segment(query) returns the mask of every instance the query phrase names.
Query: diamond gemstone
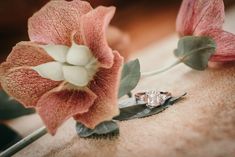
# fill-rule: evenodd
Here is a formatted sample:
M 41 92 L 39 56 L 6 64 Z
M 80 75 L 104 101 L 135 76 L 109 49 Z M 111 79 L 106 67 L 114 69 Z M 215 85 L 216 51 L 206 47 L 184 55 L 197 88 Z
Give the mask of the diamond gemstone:
M 168 99 L 172 96 L 167 92 L 162 92 L 154 90 L 149 90 L 151 91 L 146 92 L 147 100 L 147 106 L 151 108 L 157 107 L 163 105 L 167 99 Z

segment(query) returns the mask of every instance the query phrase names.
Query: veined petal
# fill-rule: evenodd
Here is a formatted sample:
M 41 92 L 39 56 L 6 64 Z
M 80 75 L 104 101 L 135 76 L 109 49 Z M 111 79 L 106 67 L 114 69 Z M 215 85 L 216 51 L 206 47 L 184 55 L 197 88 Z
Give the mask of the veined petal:
M 181 36 L 183 36 L 195 34 L 200 34 L 202 31 L 210 29 L 221 28 L 223 24 L 225 15 L 224 10 L 224 5 L 223 0 L 183 0 L 180 10 L 178 15 L 176 24 L 177 30 Z
M 197 0 L 197 5 L 195 10 L 194 25 L 194 34 L 201 34 L 199 33 L 206 30 L 215 29 L 221 29 L 223 25 L 225 17 L 224 3 L 223 0 L 212 0 L 214 1 L 208 0 Z
M 81 16 L 87 13 L 92 10 L 92 8 L 88 2 L 78 0 L 74 0 L 69 2 L 64 0 L 59 0 L 61 1 L 51 1 L 47 3 L 44 7 L 37 12 L 29 19 L 28 24 L 28 30 L 29 36 L 31 41 L 34 41 L 47 44 L 59 44 L 64 45 L 71 46 L 71 42 L 70 37 L 73 31 L 78 31 L 79 35 Z
M 67 62 L 73 65 L 86 65 L 90 60 L 92 56 L 92 55 L 88 47 L 83 45 L 77 45 L 77 44 L 73 42 L 72 46 L 71 47 L 68 52 L 67 57 Z
M 88 46 L 91 51 L 92 52 L 94 57 L 100 62 L 102 68 L 103 67 L 108 68 L 112 67 L 113 61 L 113 57 L 114 57 L 111 49 L 108 44 L 106 36 L 106 30 L 115 12 L 115 8 L 113 7 L 103 7 L 101 6 L 91 11 L 82 17 L 81 24 L 81 30 L 82 36 L 84 40 L 85 45 Z
M 14 68 L 16 69 L 12 69 L 0 76 L 0 80 L 2 88 L 12 97 L 21 103 L 26 107 L 35 107 L 37 104 L 37 102 L 42 95 L 60 84 L 60 82 L 53 81 L 46 79 L 45 79 L 40 76 L 39 76 L 37 72 L 29 68 Z
M 88 89 L 82 90 L 77 91 L 79 90 L 66 89 L 66 87 L 65 87 L 61 90 L 60 88 L 54 89 L 51 91 L 42 96 L 38 103 L 37 107 L 37 111 L 41 117 L 47 128 L 49 132 L 53 135 L 55 134 L 58 127 L 65 121 L 71 117 L 77 114 L 81 114 L 87 112 L 94 102 L 94 101 L 97 97 L 93 92 Z
M 13 67 L 26 66 L 35 66 L 52 61 L 53 61 L 53 58 L 48 55 L 38 44 L 31 42 L 21 42 L 17 44 L 16 45 L 12 50 L 8 57 L 7 58 L 6 62 L 7 62 L 12 65 L 12 69 Z
M 192 35 L 193 33 L 193 25 L 194 25 L 193 21 L 194 13 L 194 9 L 196 2 L 196 0 L 183 0 L 183 1 L 180 8 L 177 18 L 176 23 L 176 29 L 180 36 Z
M 2 88 L 10 95 L 27 107 L 32 107 L 36 105 L 36 103 L 41 95 L 55 87 L 60 83 L 53 81 L 41 77 L 33 70 L 28 67 L 40 65 L 54 60 L 37 44 L 32 42 L 19 42 L 12 50 L 12 51 L 7 58 L 6 62 L 2 63 L 0 66 L 0 80 Z
M 49 55 L 55 60 L 59 62 L 63 62 L 62 63 L 66 62 L 66 59 L 67 53 L 69 49 L 69 47 L 62 45 L 56 45 L 51 44 L 47 45 L 41 45 L 41 46 L 48 54 Z
M 216 52 L 210 59 L 210 61 L 220 62 L 229 61 L 235 61 L 235 35 L 231 33 L 218 29 L 212 29 L 205 32 L 202 32 L 202 35 L 204 35 L 212 37 L 215 41 L 217 46 L 216 51 Z
M 58 62 L 51 62 L 43 64 L 33 67 L 31 68 L 36 71 L 41 77 L 49 79 L 55 81 L 62 81 L 64 80 L 62 64 Z
M 109 69 L 104 68 L 100 68 L 95 77 L 93 81 L 92 80 L 89 87 L 97 96 L 97 98 L 92 106 L 89 110 L 89 111 L 83 114 L 79 114 L 73 117 L 77 120 L 82 123 L 87 127 L 89 128 L 93 128 L 100 123 L 107 120 L 110 120 L 115 116 L 119 114 L 119 109 L 117 99 L 118 101 L 118 92 L 120 80 L 121 69 L 123 61 L 123 59 L 119 54 L 118 52 L 114 52 L 114 62 L 113 66 Z
M 89 82 L 88 74 L 87 70 L 83 67 L 79 66 L 70 66 L 64 65 L 63 68 L 63 72 L 65 80 L 70 83 L 77 86 L 81 87 L 86 86 Z

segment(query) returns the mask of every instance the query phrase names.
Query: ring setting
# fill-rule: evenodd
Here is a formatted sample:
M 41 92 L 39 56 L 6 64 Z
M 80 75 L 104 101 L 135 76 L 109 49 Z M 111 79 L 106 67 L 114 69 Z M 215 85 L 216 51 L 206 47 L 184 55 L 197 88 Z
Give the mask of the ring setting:
M 171 98 L 172 98 L 172 94 L 169 92 L 164 92 L 156 90 L 151 90 L 144 92 L 140 92 L 135 94 L 135 98 L 137 102 L 143 102 L 145 103 L 147 107 L 152 108 L 154 108 L 162 105 L 168 100 Z

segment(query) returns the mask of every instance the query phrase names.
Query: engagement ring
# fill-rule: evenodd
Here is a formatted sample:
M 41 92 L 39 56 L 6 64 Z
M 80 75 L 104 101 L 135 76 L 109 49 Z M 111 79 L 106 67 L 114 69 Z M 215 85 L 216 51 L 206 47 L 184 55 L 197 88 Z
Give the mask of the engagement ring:
M 168 92 L 164 92 L 155 90 L 151 90 L 149 91 L 136 93 L 135 96 L 136 101 L 141 101 L 147 104 L 145 105 L 149 107 L 149 108 L 153 108 L 163 105 L 168 99 L 172 98 L 172 94 Z

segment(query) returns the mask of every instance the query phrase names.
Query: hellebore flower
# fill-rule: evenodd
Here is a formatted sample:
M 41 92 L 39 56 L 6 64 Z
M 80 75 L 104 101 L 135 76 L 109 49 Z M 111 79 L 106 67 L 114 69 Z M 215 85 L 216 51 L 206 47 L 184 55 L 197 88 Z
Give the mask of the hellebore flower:
M 222 26 L 224 22 L 225 15 L 224 6 L 223 0 L 183 0 L 177 19 L 176 26 L 180 36 L 186 36 L 190 35 L 201 36 L 208 36 L 214 39 L 216 43 L 217 47 L 215 52 L 210 59 L 210 61 L 219 62 L 231 61 L 235 61 L 235 35 L 226 31 L 222 30 Z
M 54 135 L 57 129 L 63 122 L 72 117 L 89 128 L 93 128 L 103 121 L 110 120 L 115 116 L 119 114 L 119 109 L 117 103 L 117 94 L 119 85 L 120 71 L 123 61 L 123 59 L 118 52 L 111 49 L 106 38 L 106 31 L 110 21 L 114 15 L 115 7 L 98 7 L 94 10 L 88 2 L 77 0 L 69 2 L 65 1 L 51 1 L 29 19 L 28 30 L 30 41 L 20 42 L 15 46 L 5 62 L 0 65 L 0 79 L 2 88 L 11 96 L 20 102 L 26 107 L 32 107 L 36 109 L 51 134 Z

